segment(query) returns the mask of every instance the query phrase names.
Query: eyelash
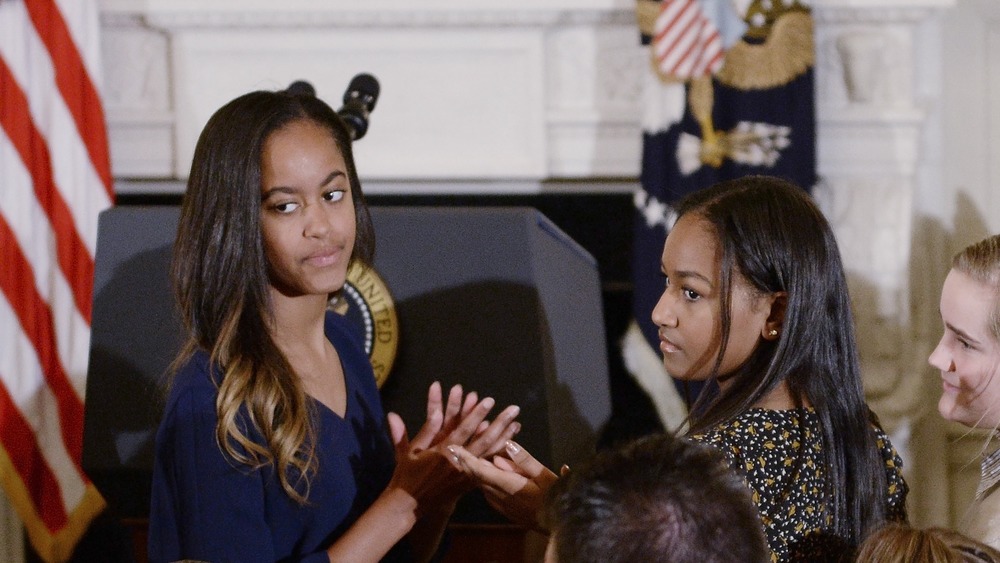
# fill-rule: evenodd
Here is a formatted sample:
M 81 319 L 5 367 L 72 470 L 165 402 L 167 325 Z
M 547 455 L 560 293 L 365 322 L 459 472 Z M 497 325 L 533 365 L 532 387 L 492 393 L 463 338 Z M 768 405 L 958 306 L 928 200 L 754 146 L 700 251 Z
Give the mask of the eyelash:
M 697 292 L 688 288 L 682 288 L 682 292 L 685 294 L 685 298 L 691 301 L 696 301 L 700 299 L 701 295 Z
M 294 202 L 283 202 L 272 205 L 272 209 L 282 214 L 286 214 L 291 213 L 295 209 L 288 209 L 289 206 L 296 206 L 297 209 L 298 204 Z
M 347 190 L 341 189 L 336 189 L 324 193 L 322 197 L 326 202 L 335 203 L 342 201 L 346 196 Z M 301 205 L 297 202 L 279 202 L 270 207 L 281 214 L 287 214 L 292 212 Z M 288 209 L 289 206 L 297 206 L 292 209 Z
M 684 295 L 685 299 L 692 302 L 697 301 L 702 297 L 701 294 L 696 291 L 682 286 L 681 290 Z M 666 274 L 662 273 L 660 274 L 664 281 L 664 286 L 665 288 L 669 287 L 669 278 Z

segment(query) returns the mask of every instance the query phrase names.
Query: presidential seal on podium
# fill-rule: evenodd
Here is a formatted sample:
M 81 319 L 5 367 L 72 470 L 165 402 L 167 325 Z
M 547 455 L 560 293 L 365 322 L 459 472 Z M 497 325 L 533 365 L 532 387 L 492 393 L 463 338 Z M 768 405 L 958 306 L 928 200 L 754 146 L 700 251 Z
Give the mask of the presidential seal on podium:
M 399 325 L 394 302 L 385 282 L 374 269 L 355 262 L 349 268 L 346 282 L 342 290 L 330 298 L 328 309 L 344 316 L 361 331 L 366 352 L 371 362 L 378 387 L 382 387 L 390 374 L 397 352 L 399 336 Z

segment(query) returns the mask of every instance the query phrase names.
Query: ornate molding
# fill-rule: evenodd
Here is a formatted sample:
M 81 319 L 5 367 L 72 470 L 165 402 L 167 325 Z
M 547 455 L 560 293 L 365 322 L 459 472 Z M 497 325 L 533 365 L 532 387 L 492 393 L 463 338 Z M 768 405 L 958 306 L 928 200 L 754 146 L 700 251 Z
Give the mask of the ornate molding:
M 473 28 L 482 27 L 542 27 L 576 25 L 610 25 L 635 24 L 634 10 L 620 8 L 550 9 L 491 9 L 481 10 L 459 9 L 426 9 L 414 8 L 386 10 L 346 9 L 333 6 L 322 8 L 238 10 L 214 8 L 197 9 L 161 7 L 103 12 L 102 17 L 106 23 L 113 23 L 122 19 L 139 18 L 148 26 L 164 30 L 232 28 L 246 29 L 317 28 L 414 28 L 437 27 Z
M 135 112 L 151 115 L 170 112 L 169 94 L 170 78 L 166 63 L 168 46 L 166 37 L 155 31 L 132 25 L 122 25 L 106 29 L 102 39 L 103 55 L 105 63 L 104 82 L 104 103 L 111 118 L 123 112 Z
M 119 27 L 139 27 L 143 25 L 144 21 L 143 13 L 138 10 L 134 11 L 101 11 L 100 16 L 101 26 L 105 29 Z
M 816 0 L 813 3 L 813 18 L 817 25 L 836 24 L 877 24 L 881 26 L 894 23 L 917 23 L 944 9 L 955 5 L 955 0 Z

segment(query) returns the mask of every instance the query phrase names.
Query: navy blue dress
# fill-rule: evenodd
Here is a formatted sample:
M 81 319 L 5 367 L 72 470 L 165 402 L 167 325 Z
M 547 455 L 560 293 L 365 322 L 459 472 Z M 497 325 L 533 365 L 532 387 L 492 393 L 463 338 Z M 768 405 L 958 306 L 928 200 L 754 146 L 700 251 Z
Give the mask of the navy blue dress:
M 338 351 L 345 375 L 347 401 L 344 419 L 311 397 L 316 416 L 318 471 L 312 479 L 307 505 L 299 505 L 285 494 L 271 466 L 253 471 L 223 455 L 214 438 L 217 419 L 215 407 L 216 389 L 209 377 L 219 377 L 216 368 L 210 376 L 207 353 L 199 350 L 176 375 L 156 440 L 149 528 L 149 556 L 152 563 L 189 559 L 219 563 L 227 562 L 276 561 L 328 562 L 325 550 L 371 505 L 389 482 L 394 468 L 394 452 L 371 367 L 353 328 L 339 315 L 327 313 L 325 334 Z M 406 546 L 401 542 L 386 560 L 408 560 Z M 256 441 L 260 442 L 259 434 L 249 434 Z

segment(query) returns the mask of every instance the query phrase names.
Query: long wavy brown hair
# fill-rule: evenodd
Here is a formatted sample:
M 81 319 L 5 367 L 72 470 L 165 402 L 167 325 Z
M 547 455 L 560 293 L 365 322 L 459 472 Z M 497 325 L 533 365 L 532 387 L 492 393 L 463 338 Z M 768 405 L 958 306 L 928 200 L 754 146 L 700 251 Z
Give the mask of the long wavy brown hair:
M 353 159 L 350 132 L 336 112 L 316 96 L 258 90 L 236 98 L 219 109 L 208 121 L 197 142 L 174 247 L 171 276 L 180 317 L 190 337 L 173 364 L 178 369 L 199 348 L 209 353 L 218 390 L 216 439 L 220 448 L 234 462 L 255 469 L 272 464 L 285 492 L 298 503 L 307 503 L 310 479 L 317 469 L 314 439 L 314 414 L 299 379 L 269 333 L 272 310 L 270 303 L 268 269 L 261 231 L 261 156 L 269 135 L 296 121 L 310 121 L 328 130 L 345 160 L 355 210 L 357 235 L 351 259 L 369 266 L 374 252 L 374 234 Z

